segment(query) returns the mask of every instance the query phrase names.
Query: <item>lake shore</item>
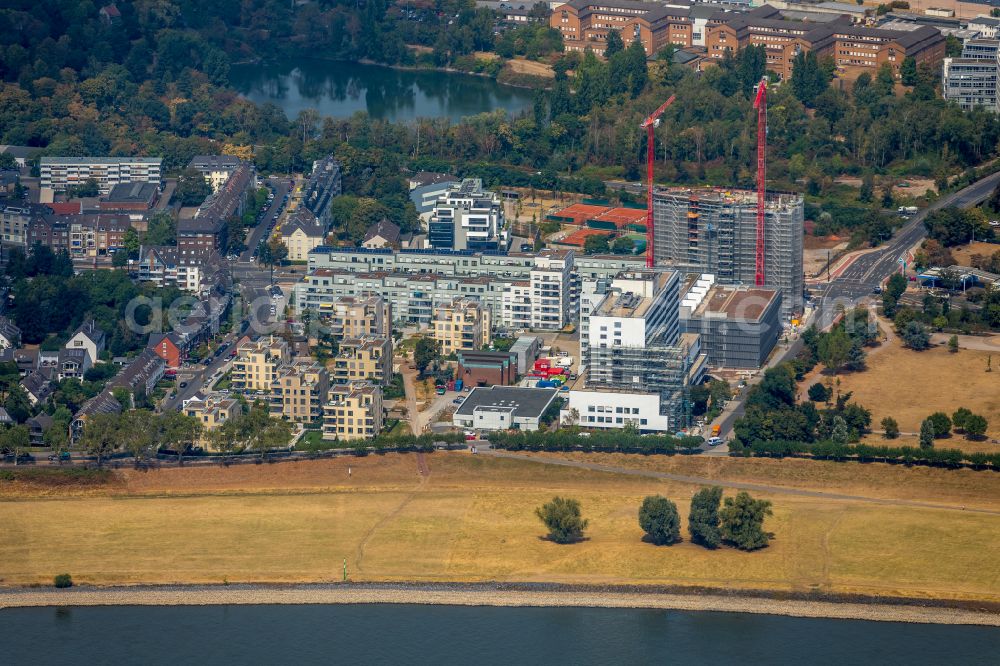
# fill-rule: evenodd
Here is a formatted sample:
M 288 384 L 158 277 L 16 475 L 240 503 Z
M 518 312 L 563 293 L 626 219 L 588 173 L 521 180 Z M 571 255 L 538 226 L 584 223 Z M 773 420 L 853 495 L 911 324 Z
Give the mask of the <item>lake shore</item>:
M 804 617 L 933 624 L 1000 626 L 1000 611 L 967 605 L 901 599 L 858 602 L 829 600 L 783 599 L 737 594 L 687 593 L 629 587 L 600 588 L 589 586 L 524 584 L 456 584 L 348 583 L 340 584 L 267 585 L 260 584 L 81 587 L 65 589 L 23 587 L 0 589 L 0 608 L 75 606 L 107 606 L 348 604 L 417 604 L 510 607 L 586 607 L 728 612 Z

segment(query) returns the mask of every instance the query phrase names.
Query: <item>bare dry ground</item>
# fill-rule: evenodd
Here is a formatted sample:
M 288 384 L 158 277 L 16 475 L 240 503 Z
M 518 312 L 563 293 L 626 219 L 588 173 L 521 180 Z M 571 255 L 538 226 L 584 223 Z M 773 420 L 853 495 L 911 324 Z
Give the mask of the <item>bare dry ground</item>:
M 523 74 L 547 78 L 554 78 L 555 74 L 551 66 L 546 63 L 519 58 L 515 58 L 508 61 L 507 65 L 514 73 Z
M 956 247 L 950 248 L 952 254 L 959 265 L 969 266 L 972 255 L 977 254 L 981 255 L 985 257 L 989 257 L 1000 250 L 1000 244 L 980 242 L 976 242 Z
M 96 584 L 247 581 L 338 581 L 346 558 L 351 580 L 475 581 L 494 580 L 697 585 L 730 589 L 808 590 L 1000 601 L 1000 507 L 997 475 L 992 473 L 849 464 L 680 457 L 600 456 L 623 466 L 649 466 L 720 478 L 742 478 L 834 492 L 862 490 L 884 497 L 917 497 L 954 508 L 932 508 L 773 494 L 775 515 L 765 525 L 775 536 L 770 547 L 752 554 L 726 548 L 711 552 L 687 542 L 663 549 L 642 542 L 636 516 L 642 496 L 659 492 L 676 501 L 683 517 L 695 485 L 665 480 L 456 453 L 428 454 L 429 476 L 420 476 L 414 454 L 223 468 L 118 472 L 106 486 L 55 490 L 6 482 L 0 504 L 2 583 L 48 582 L 55 573 L 70 572 L 75 581 Z M 585 542 L 564 547 L 547 541 L 533 509 L 556 494 L 578 498 L 590 523 Z M 974 502 L 998 513 L 961 510 L 960 505 Z
M 933 412 L 942 411 L 950 415 L 958 408 L 964 406 L 989 420 L 988 437 L 1000 439 L 1000 356 L 994 358 L 993 366 L 999 366 L 992 372 L 985 372 L 990 352 L 966 350 L 951 355 L 943 346 L 920 352 L 905 349 L 897 341 L 868 356 L 868 369 L 862 372 L 839 375 L 840 392 L 853 391 L 853 400 L 871 410 L 875 429 L 883 417 L 890 416 L 896 419 L 902 432 L 918 432 L 921 421 Z M 961 448 L 961 443 L 955 438 L 941 441 L 941 447 Z

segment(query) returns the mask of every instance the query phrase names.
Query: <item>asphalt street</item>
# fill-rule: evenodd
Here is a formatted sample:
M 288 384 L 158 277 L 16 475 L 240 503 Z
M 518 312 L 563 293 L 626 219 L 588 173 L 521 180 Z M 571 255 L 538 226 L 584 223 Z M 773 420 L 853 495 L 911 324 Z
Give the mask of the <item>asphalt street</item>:
M 881 284 L 894 272 L 898 270 L 900 259 L 926 235 L 924 220 L 929 212 L 951 206 L 966 208 L 977 205 L 987 198 L 1000 181 L 1000 171 L 984 178 L 961 190 L 943 197 L 915 215 L 896 233 L 890 241 L 875 251 L 860 256 L 835 279 L 823 286 L 817 300 L 818 310 L 816 324 L 821 330 L 831 325 L 836 318 L 841 304 L 846 309 L 854 306 L 859 300 L 872 293 L 873 289 Z
M 821 287 L 819 294 L 815 299 L 816 308 L 812 317 L 805 325 L 814 324 L 821 329 L 829 328 L 843 309 L 850 309 L 856 306 L 899 269 L 899 260 L 926 235 L 924 220 L 929 212 L 942 208 L 954 206 L 965 208 L 974 206 L 987 199 L 1000 181 L 1000 171 L 984 178 L 961 190 L 943 197 L 911 218 L 898 230 L 891 240 L 876 251 L 861 255 L 836 278 Z M 745 412 L 745 396 L 750 387 L 762 378 L 762 371 L 749 382 L 747 387 L 729 403 L 723 413 L 712 423 L 720 426 L 720 435 L 724 440 L 731 438 L 733 423 Z M 802 338 L 797 338 L 787 346 L 780 347 L 770 360 L 767 367 L 773 367 L 781 362 L 795 358 L 803 346 Z M 712 450 L 706 445 L 702 445 L 702 451 Z
M 241 262 L 250 262 L 254 252 L 271 227 L 272 217 L 281 210 L 283 197 L 290 191 L 289 178 L 271 178 L 267 180 L 275 194 L 271 204 L 267 209 L 260 223 L 251 229 L 246 242 L 247 249 L 242 253 L 240 258 Z

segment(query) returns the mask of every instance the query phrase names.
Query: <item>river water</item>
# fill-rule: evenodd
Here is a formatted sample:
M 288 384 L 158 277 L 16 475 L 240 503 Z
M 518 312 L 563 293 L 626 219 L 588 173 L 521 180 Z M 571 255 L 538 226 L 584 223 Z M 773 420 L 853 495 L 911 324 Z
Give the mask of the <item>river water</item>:
M 1000 630 L 986 627 L 923 625 L 700 612 L 575 608 L 503 608 L 399 605 L 91 607 L 10 609 L 0 611 L 4 637 L 3 664 L 139 664 L 176 666 L 180 664 L 511 664 L 595 664 L 794 664 L 799 666 L 866 664 L 890 665 L 997 664 Z
M 377 65 L 330 61 L 295 59 L 271 63 L 233 66 L 230 73 L 230 81 L 233 87 L 255 103 L 271 102 L 282 108 L 289 118 L 295 118 L 301 110 L 311 108 L 318 110 L 322 116 L 349 117 L 360 110 L 372 117 L 394 121 L 406 121 L 421 117 L 447 117 L 455 121 L 467 116 L 502 108 L 512 114 L 531 107 L 534 91 L 499 84 L 493 79 L 465 74 L 430 70 L 399 70 Z

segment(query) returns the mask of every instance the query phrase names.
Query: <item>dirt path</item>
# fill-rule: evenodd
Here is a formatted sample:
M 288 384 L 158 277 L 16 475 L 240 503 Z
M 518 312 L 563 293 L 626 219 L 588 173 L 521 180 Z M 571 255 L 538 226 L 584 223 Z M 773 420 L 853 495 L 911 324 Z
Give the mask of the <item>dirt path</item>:
M 495 450 L 482 450 L 481 454 L 496 457 L 610 473 L 667 480 L 695 485 L 719 486 L 727 488 L 765 493 L 786 495 L 817 499 L 864 502 L 888 506 L 903 506 L 917 508 L 956 511 L 963 511 L 993 515 L 1000 515 L 1000 510 L 996 510 L 899 499 L 885 499 L 854 495 L 813 491 L 763 484 L 731 481 L 626 467 L 544 457 L 538 457 Z

